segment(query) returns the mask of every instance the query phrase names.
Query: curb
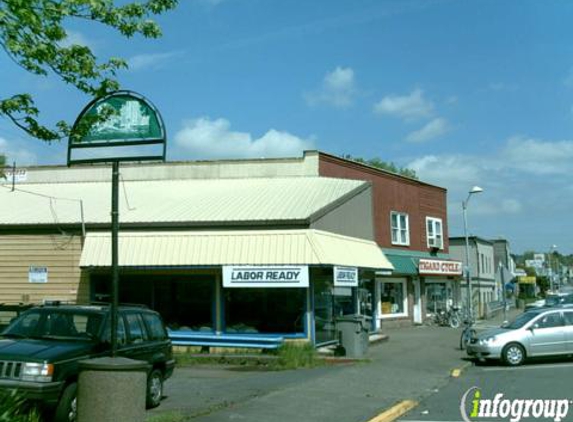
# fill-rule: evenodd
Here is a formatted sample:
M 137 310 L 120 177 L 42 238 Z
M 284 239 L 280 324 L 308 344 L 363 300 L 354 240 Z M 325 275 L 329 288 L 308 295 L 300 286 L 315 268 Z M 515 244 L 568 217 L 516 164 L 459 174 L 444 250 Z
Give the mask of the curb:
M 417 401 L 411 400 L 403 400 L 395 405 L 376 416 L 367 422 L 391 422 L 395 420 L 414 408 L 419 404 Z

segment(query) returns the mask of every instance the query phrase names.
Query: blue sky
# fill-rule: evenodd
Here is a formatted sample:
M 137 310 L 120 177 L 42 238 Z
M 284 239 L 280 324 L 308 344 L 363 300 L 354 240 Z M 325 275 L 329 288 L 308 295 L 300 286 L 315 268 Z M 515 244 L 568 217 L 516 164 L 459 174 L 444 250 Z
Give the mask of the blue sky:
M 461 202 L 474 184 L 486 190 L 471 200 L 469 211 L 470 233 L 485 237 L 506 237 L 518 253 L 528 249 L 546 251 L 555 243 L 561 253 L 572 253 L 573 165 L 573 3 L 564 1 L 332 0 L 182 0 L 178 9 L 159 18 L 165 36 L 159 40 L 125 39 L 101 26 L 69 21 L 70 41 L 88 44 L 99 57 L 119 56 L 129 59 L 131 67 L 119 75 L 124 88 L 143 93 L 160 108 L 169 133 L 168 160 L 249 157 L 299 156 L 304 149 L 319 149 L 330 153 L 379 158 L 415 169 L 422 180 L 448 188 L 450 235 L 462 235 Z M 90 99 L 53 78 L 29 76 L 0 54 L 0 97 L 28 91 L 35 95 L 46 123 L 62 119 L 72 121 Z M 65 142 L 46 145 L 25 136 L 5 120 L 0 120 L 0 150 L 22 165 L 65 163 Z

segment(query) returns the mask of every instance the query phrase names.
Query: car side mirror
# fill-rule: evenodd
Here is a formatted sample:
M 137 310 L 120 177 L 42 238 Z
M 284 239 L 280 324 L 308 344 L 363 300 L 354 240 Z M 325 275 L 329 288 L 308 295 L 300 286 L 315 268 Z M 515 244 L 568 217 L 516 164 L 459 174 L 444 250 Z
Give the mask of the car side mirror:
M 501 327 L 502 328 L 507 328 L 509 325 L 510 324 L 509 321 L 506 320 L 502 322 Z

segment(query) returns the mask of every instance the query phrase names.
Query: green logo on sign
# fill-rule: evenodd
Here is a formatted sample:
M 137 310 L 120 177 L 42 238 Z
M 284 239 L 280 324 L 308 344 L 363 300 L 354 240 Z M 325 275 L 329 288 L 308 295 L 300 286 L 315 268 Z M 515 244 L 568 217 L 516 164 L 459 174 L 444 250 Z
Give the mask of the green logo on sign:
M 68 163 L 84 163 L 117 161 L 164 160 L 166 136 L 162 119 L 156 108 L 144 97 L 131 91 L 118 91 L 101 98 L 97 99 L 88 104 L 76 119 L 69 141 L 68 156 Z M 98 154 L 86 154 L 86 150 L 98 148 Z M 80 158 L 72 157 L 73 152 L 79 154 Z M 136 145 L 141 145 L 138 150 L 130 148 Z

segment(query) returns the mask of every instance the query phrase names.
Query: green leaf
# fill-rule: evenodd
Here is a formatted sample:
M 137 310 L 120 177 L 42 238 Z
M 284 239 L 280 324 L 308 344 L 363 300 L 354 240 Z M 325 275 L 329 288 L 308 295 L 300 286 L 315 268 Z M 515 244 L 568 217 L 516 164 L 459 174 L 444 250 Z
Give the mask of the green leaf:
M 91 96 L 100 96 L 105 95 L 119 88 L 119 82 L 115 79 L 117 70 L 128 68 L 127 63 L 124 59 L 115 57 L 103 62 L 99 61 L 88 46 L 75 45 L 61 46 L 67 35 L 63 25 L 70 19 L 97 22 L 127 37 L 138 35 L 148 38 L 156 38 L 162 35 L 160 28 L 151 18 L 171 10 L 177 6 L 179 0 L 151 0 L 127 3 L 114 0 L 0 0 L 0 45 L 11 60 L 21 67 L 24 71 L 43 76 L 53 73 L 66 83 Z M 46 141 L 56 140 L 69 135 L 69 123 L 57 122 L 55 130 L 41 125 L 37 119 L 39 114 L 32 97 L 25 93 L 17 93 L 8 98 L 0 100 L 0 115 L 8 118 L 18 127 L 33 136 Z

